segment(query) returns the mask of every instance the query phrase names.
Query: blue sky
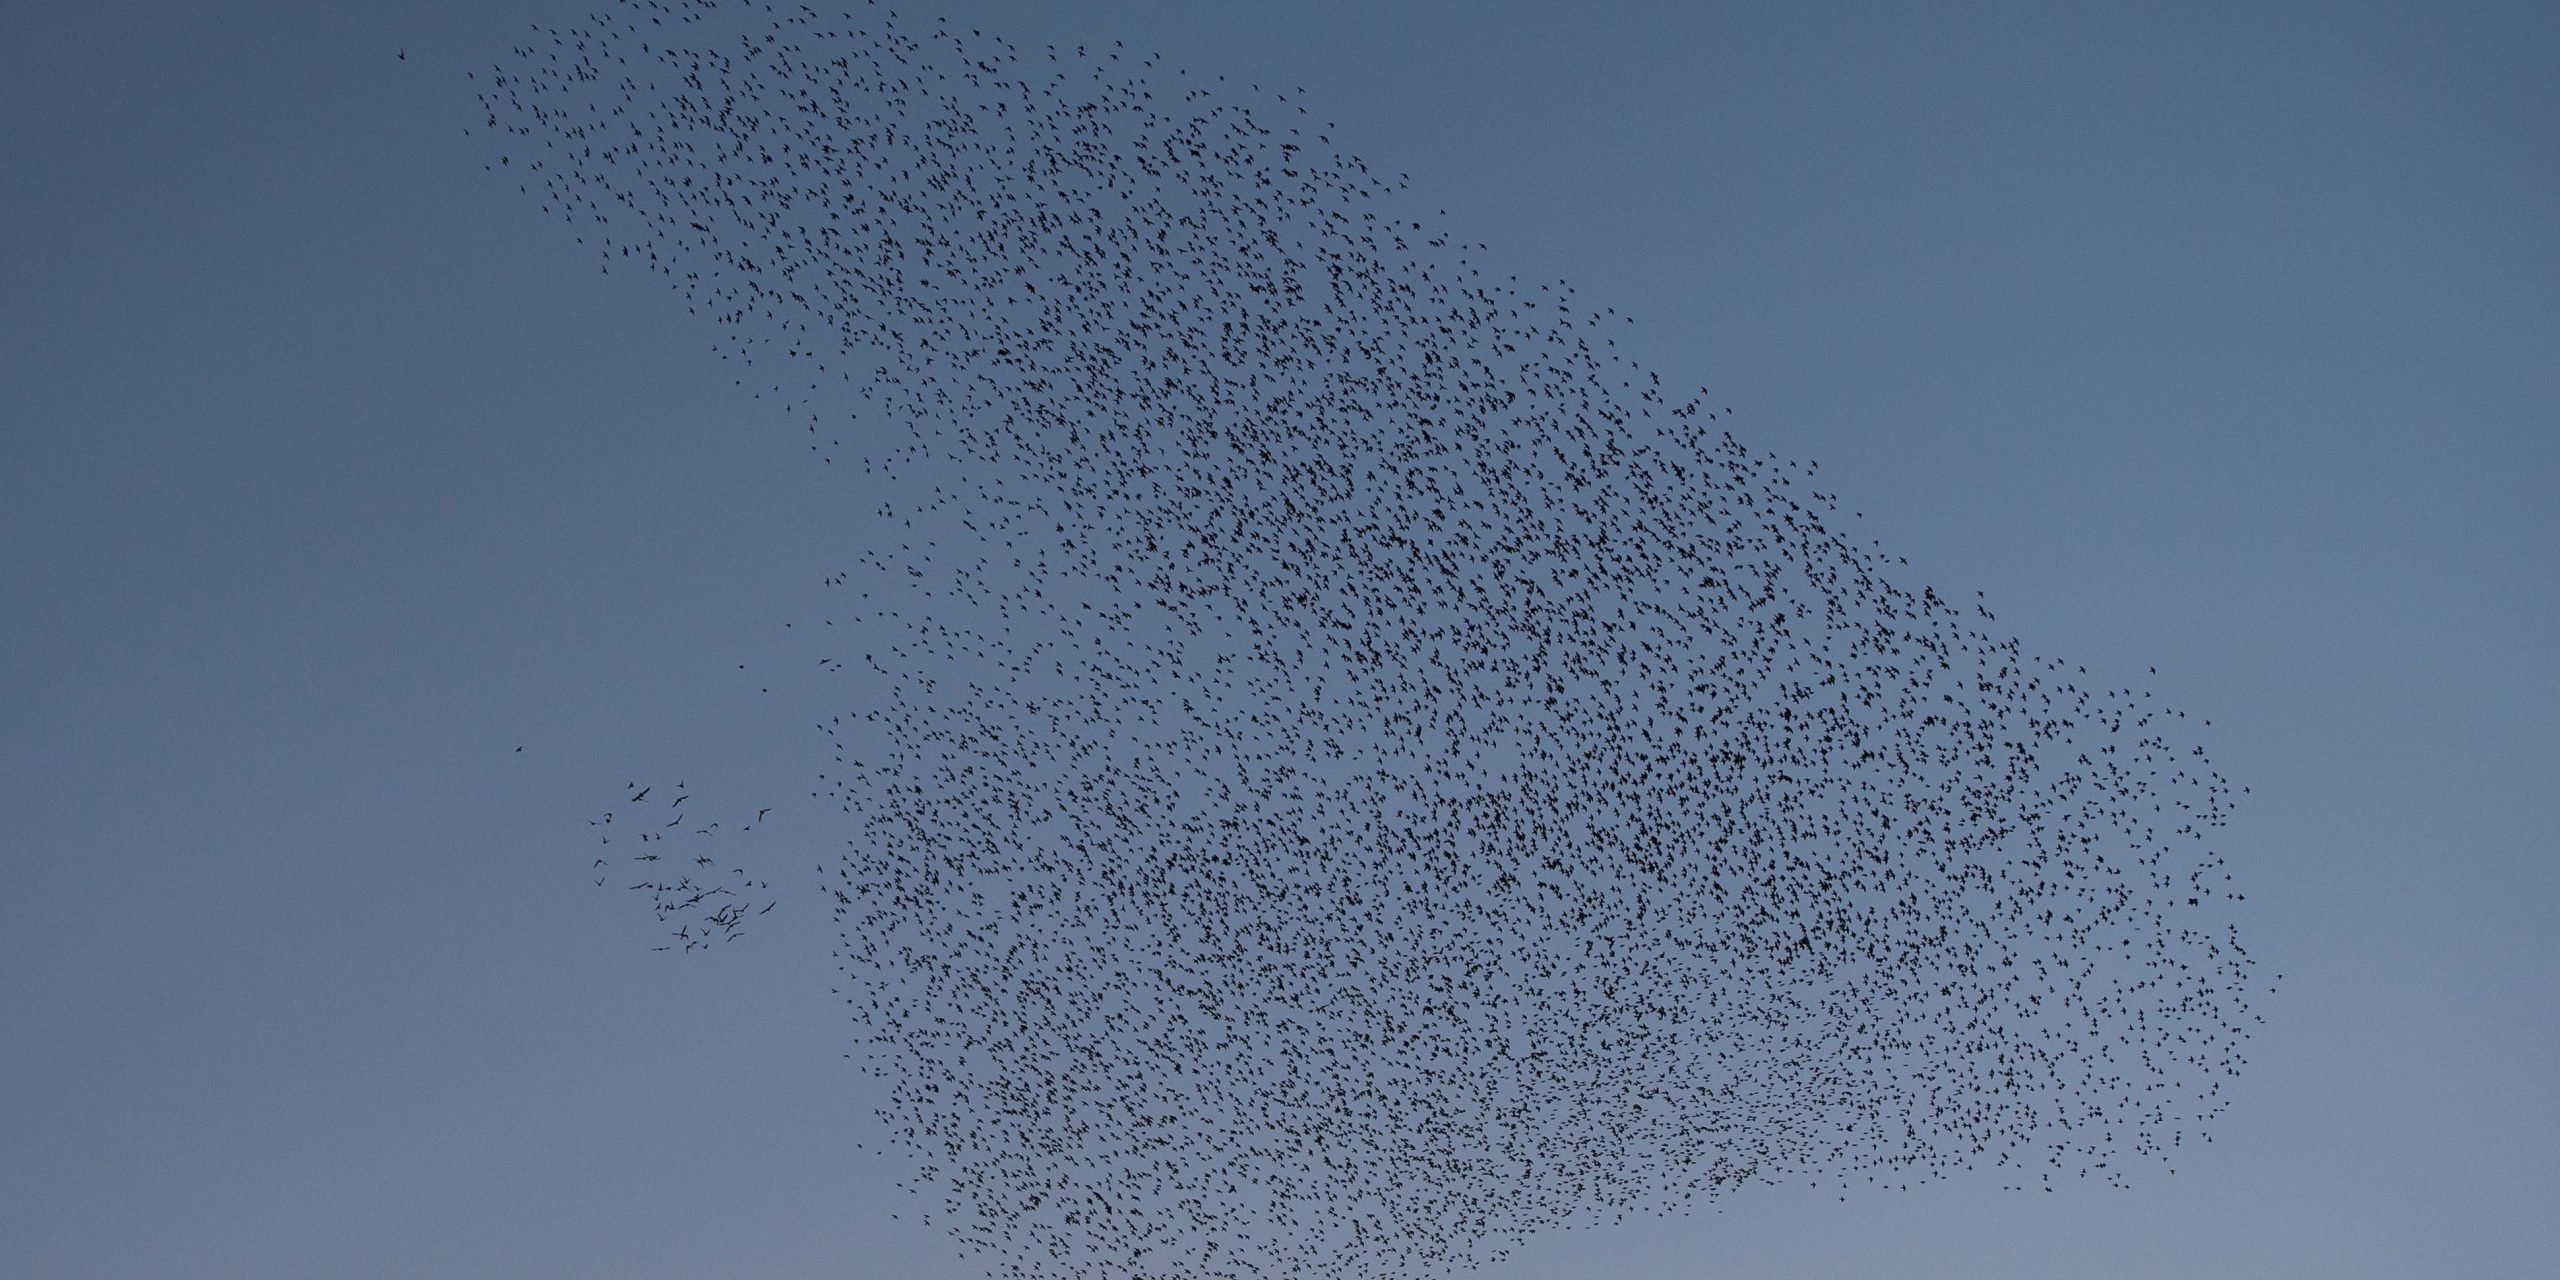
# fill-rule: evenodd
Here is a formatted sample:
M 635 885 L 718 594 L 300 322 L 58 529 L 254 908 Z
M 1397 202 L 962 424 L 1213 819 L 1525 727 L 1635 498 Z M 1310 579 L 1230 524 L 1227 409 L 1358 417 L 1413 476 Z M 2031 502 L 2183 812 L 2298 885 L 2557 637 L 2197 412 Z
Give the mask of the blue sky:
M 16 907 L 0 939 L 0 1271 L 41 1276 L 976 1275 L 901 1202 L 837 1002 L 823 913 L 777 910 L 756 938 L 704 958 L 651 954 L 655 925 L 586 880 L 586 823 L 628 780 L 675 778 L 779 807 L 767 847 L 836 841 L 810 791 L 798 687 L 766 679 L 860 483 L 810 463 L 793 421 L 747 396 L 662 284 L 593 264 L 483 165 L 469 83 L 530 21 L 568 22 L 586 6 L 516 3 L 92 7 L 33 0 L 0 17 L 0 265 L 20 302 L 0 318 L 0 844 Z M 1489 261 L 1636 317 L 1619 342 L 1670 383 L 1714 386 L 1746 444 L 1818 463 L 1860 525 L 1944 595 L 1985 592 L 2004 630 L 2213 721 L 2203 740 L 2247 797 L 2222 845 L 2251 900 L 2243 936 L 2283 980 L 2216 1141 L 2132 1186 L 2004 1195 L 1990 1177 L 1866 1195 L 1748 1187 L 1701 1216 L 1541 1235 L 1487 1276 L 2534 1275 L 2554 1255 L 2555 851 L 2547 822 L 2560 694 L 2551 666 L 2560 443 L 2560 19 L 2538 6 L 1030 5 L 986 2 L 937 10 L 1024 43 L 1128 41 L 1198 75 L 1290 88 Z

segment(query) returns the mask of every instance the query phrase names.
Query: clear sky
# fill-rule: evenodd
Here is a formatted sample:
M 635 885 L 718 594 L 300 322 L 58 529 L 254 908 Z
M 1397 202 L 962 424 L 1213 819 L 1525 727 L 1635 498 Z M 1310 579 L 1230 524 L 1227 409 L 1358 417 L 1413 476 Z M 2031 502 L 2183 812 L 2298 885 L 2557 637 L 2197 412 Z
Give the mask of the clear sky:
M 677 778 L 775 813 L 764 848 L 839 841 L 809 797 L 807 709 L 767 675 L 861 481 L 811 462 L 794 421 L 748 397 L 662 282 L 594 264 L 484 164 L 471 85 L 531 21 L 574 21 L 587 7 L 544 0 L 116 6 L 21 0 L 0 18 L 0 524 L 0 849 L 13 916 L 0 935 L 0 1274 L 40 1276 L 973 1276 L 873 1151 L 878 1084 L 849 1064 L 825 913 L 791 882 L 756 935 L 705 957 L 655 954 L 656 924 L 587 879 L 588 820 L 633 780 Z M 1486 1276 L 2524 1276 L 2558 1256 L 2560 930 L 2550 800 L 2560 769 L 2560 602 L 2560 14 L 2538 5 L 1030 4 L 980 0 L 935 10 L 1027 44 L 1127 41 L 1193 73 L 1288 87 L 1493 263 L 1636 317 L 1619 341 L 1669 382 L 1715 386 L 1745 443 L 1818 464 L 1860 525 L 1944 595 L 1985 592 L 2006 631 L 2205 717 L 2216 766 L 2251 791 L 2221 843 L 2250 898 L 2243 936 L 2282 981 L 2215 1142 L 2117 1188 L 2003 1194 L 1991 1176 L 1852 1195 L 1749 1186 L 1698 1216 L 1541 1235 Z

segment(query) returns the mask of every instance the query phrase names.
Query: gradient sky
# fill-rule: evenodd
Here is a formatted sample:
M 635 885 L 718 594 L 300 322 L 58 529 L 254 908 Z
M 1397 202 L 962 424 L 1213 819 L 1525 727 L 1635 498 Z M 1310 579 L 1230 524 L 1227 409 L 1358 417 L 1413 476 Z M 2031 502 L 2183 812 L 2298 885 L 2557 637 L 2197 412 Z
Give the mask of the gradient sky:
M 674 779 L 777 810 L 767 849 L 841 840 L 810 801 L 811 710 L 753 670 L 845 550 L 828 537 L 862 483 L 810 461 L 794 421 L 739 389 L 663 281 L 594 265 L 485 162 L 470 83 L 528 24 L 587 12 L 552 0 L 104 5 L 17 0 L 0 23 L 0 603 L 0 1213 L 0 1274 L 40 1277 L 975 1276 L 872 1147 L 879 1084 L 855 1068 L 814 887 L 790 884 L 759 935 L 704 957 L 661 955 L 641 904 L 589 884 L 586 822 L 630 780 Z M 1699 1216 L 1541 1235 L 1486 1277 L 2526 1276 L 2559 1258 L 2560 862 L 2548 815 L 2560 782 L 2560 86 L 2560 11 L 2546 5 L 1876 5 L 1569 3 L 1052 4 L 979 0 L 931 9 L 1022 43 L 1124 41 L 1201 75 L 1286 87 L 1502 268 L 1636 316 L 1618 341 L 1672 385 L 1712 385 L 1744 443 L 1811 461 L 1920 585 L 1987 595 L 2004 631 L 2213 721 L 2201 740 L 2247 797 L 2221 843 L 2252 902 L 2242 937 L 2282 980 L 2216 1141 L 2119 1189 L 2004 1194 L 1991 1174 L 1882 1194 L 1747 1187 Z

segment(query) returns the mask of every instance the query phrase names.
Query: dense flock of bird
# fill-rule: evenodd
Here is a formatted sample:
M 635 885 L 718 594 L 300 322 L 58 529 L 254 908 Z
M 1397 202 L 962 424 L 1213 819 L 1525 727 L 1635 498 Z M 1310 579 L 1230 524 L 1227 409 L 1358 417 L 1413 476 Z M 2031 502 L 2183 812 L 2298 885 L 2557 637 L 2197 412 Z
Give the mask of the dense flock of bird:
M 1985 630 L 1989 611 L 1896 581 L 1897 560 L 1851 538 L 1813 472 L 1736 441 L 1725 406 L 1666 389 L 1615 349 L 1615 313 L 1489 271 L 1294 102 L 1104 46 L 1026 48 L 968 29 L 734 0 L 658 0 L 535 34 L 479 82 L 497 170 L 616 267 L 662 274 L 828 462 L 862 459 L 892 535 L 827 577 L 847 695 L 820 717 L 834 756 L 820 792 L 851 824 L 823 873 L 840 927 L 846 998 L 888 1096 L 883 1116 L 949 1231 L 1003 1273 L 1031 1276 L 1372 1275 L 1468 1267 L 1544 1227 L 1682 1210 L 1751 1181 L 1900 1186 L 1970 1168 L 2019 1187 L 2104 1179 L 2199 1138 L 2240 1066 L 2256 974 L 2231 925 L 2231 879 L 2209 843 L 2234 798 L 2171 710 Z M 641 887 L 726 914 L 744 886 L 697 887 L 678 869 Z

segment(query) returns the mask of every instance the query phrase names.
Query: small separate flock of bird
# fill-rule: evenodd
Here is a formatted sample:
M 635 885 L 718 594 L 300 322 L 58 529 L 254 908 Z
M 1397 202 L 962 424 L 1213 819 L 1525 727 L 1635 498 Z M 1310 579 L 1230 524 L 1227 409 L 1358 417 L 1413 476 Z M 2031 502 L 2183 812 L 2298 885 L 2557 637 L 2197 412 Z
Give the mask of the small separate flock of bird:
M 748 917 L 771 912 L 776 901 L 767 895 L 772 885 L 745 866 L 720 869 L 722 860 L 705 851 L 709 840 L 723 834 L 722 823 L 697 810 L 688 817 L 682 806 L 693 796 L 680 779 L 670 796 L 661 796 L 668 819 L 658 823 L 651 798 L 659 788 L 631 781 L 623 806 L 587 820 L 602 847 L 612 845 L 618 832 L 639 850 L 623 856 L 639 880 L 623 887 L 650 896 L 656 921 L 677 924 L 669 939 L 652 950 L 696 952 L 741 938 Z M 600 855 L 591 866 L 598 888 L 625 877 L 614 872 L 614 858 Z M 738 832 L 754 830 L 773 810 L 768 805 L 737 827 Z M 618 811 L 632 819 L 616 826 Z M 689 852 L 677 851 L 678 841 L 688 846 Z
M 825 580 L 842 605 L 825 663 L 854 689 L 820 719 L 834 754 L 821 793 L 849 817 L 844 853 L 825 864 L 850 1010 L 889 1099 L 882 1115 L 941 1225 L 1003 1275 L 1095 1277 L 1401 1275 L 1479 1265 L 1541 1228 L 1687 1209 L 1751 1182 L 1900 1186 L 1969 1169 L 2019 1188 L 2121 1175 L 2202 1136 L 2242 1063 L 2259 976 L 2234 931 L 2230 876 L 2210 842 L 2235 797 L 2171 709 L 1988 631 L 1989 610 L 1904 584 L 1903 563 L 1851 538 L 1813 470 L 1744 446 L 1723 404 L 1669 391 L 1615 347 L 1625 317 L 1489 270 L 1286 95 L 1172 70 L 1118 46 L 1022 48 L 972 29 L 737 0 L 633 0 L 575 27 L 543 28 L 480 79 L 492 165 L 615 267 L 664 275 L 754 387 L 805 418 L 817 458 L 863 460 L 895 534 Z M 673 871 L 643 887 L 728 938 L 746 888 Z

